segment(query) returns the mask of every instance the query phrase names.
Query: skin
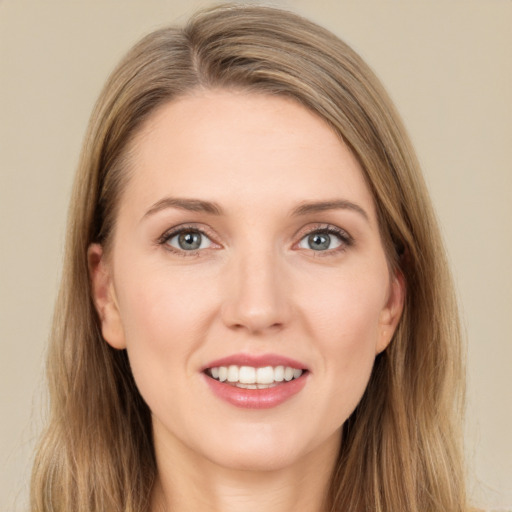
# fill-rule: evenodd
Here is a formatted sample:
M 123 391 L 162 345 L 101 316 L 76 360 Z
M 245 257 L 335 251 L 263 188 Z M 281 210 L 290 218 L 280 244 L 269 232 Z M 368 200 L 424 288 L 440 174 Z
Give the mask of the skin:
M 379 233 L 374 203 L 357 160 L 324 121 L 290 99 L 235 91 L 200 91 L 159 108 L 144 126 L 134 142 L 130 177 L 122 196 L 111 251 L 106 255 L 98 244 L 88 249 L 93 290 L 105 340 L 116 349 L 127 349 L 135 380 L 152 413 L 158 475 L 152 510 L 261 511 L 321 510 L 339 446 L 341 426 L 357 405 L 368 382 L 376 354 L 387 348 L 403 308 L 404 287 L 402 277 L 391 275 Z M 241 409 L 212 394 L 201 370 L 211 361 L 237 353 L 282 355 L 304 362 L 309 370 L 305 387 L 284 403 L 269 409 Z M 181 225 L 206 232 L 200 249 L 186 252 L 174 239 L 164 240 L 166 232 Z M 169 197 L 215 202 L 223 213 L 188 210 L 160 202 Z M 341 229 L 343 237 L 331 233 L 327 250 L 312 249 L 307 235 L 329 226 Z M 342 200 L 356 206 L 292 212 L 305 203 Z

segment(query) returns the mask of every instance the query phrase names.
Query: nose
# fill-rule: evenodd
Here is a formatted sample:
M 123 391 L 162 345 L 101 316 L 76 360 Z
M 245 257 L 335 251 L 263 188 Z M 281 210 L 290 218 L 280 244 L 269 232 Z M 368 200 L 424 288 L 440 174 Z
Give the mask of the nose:
M 230 262 L 230 269 L 225 275 L 226 280 L 225 287 L 226 293 L 222 309 L 222 318 L 225 325 L 232 329 L 243 330 L 254 334 L 281 330 L 289 321 L 291 313 L 290 294 L 290 288 L 277 255 L 269 251 L 259 251 L 249 251 L 244 255 Z

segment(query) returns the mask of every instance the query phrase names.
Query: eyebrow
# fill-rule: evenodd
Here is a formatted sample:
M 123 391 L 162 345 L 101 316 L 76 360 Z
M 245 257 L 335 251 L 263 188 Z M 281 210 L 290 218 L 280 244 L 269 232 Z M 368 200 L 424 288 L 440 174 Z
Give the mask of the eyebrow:
M 217 203 L 203 200 L 184 198 L 167 197 L 160 200 L 150 207 L 148 211 L 145 213 L 143 218 L 150 216 L 162 210 L 169 208 L 175 208 L 189 211 L 206 213 L 218 216 L 223 215 L 223 210 Z M 369 217 L 367 213 L 363 208 L 356 204 L 347 200 L 337 200 L 310 202 L 305 202 L 296 207 L 291 214 L 292 218 L 330 210 L 342 209 L 354 211 L 360 215 L 369 222 Z
M 342 209 L 350 210 L 360 214 L 363 218 L 369 222 L 369 216 L 363 208 L 356 204 L 347 200 L 333 200 L 329 201 L 309 202 L 301 204 L 292 211 L 292 216 L 299 216 L 331 210 Z
M 214 215 L 222 215 L 222 208 L 217 204 L 213 202 L 196 199 L 167 197 L 162 199 L 151 206 L 149 210 L 145 213 L 144 218 L 154 214 L 162 210 L 169 208 L 175 208 L 188 211 L 208 213 Z

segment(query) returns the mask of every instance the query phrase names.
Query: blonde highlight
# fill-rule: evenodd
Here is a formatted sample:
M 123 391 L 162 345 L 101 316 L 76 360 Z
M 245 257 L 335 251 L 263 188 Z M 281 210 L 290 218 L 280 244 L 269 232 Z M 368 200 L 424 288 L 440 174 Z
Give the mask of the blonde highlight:
M 95 241 L 107 247 L 115 229 L 116 211 L 128 176 L 131 144 L 143 125 L 160 106 L 199 89 L 239 89 L 260 94 L 284 95 L 299 102 L 329 123 L 359 160 L 376 203 L 383 240 L 391 266 L 404 276 L 407 292 L 403 316 L 390 346 L 377 359 L 364 397 L 343 427 L 343 441 L 329 495 L 328 511 L 430 511 L 461 512 L 467 510 L 461 445 L 461 422 L 464 405 L 464 381 L 463 352 L 455 295 L 436 218 L 414 152 L 394 106 L 372 71 L 350 47 L 326 30 L 294 14 L 267 7 L 226 5 L 199 13 L 183 28 L 165 28 L 148 35 L 127 54 L 108 80 L 93 113 L 82 152 L 70 206 L 63 277 L 54 315 L 47 369 L 50 398 L 49 422 L 36 455 L 32 479 L 31 512 L 148 511 L 156 470 L 152 441 L 150 412 L 136 388 L 125 351 L 116 351 L 103 341 L 90 290 L 87 249 Z

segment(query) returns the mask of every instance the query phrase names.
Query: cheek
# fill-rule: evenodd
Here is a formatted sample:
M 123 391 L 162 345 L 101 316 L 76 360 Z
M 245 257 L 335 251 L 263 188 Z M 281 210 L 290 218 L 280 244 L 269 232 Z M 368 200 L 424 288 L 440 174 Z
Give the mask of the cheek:
M 386 301 L 388 283 L 386 271 L 382 272 L 370 267 L 356 272 L 346 271 L 326 278 L 313 280 L 304 287 L 301 303 L 305 312 L 304 316 L 309 318 L 309 326 L 311 330 L 317 333 L 319 338 L 334 352 L 358 351 L 377 342 L 378 337 L 380 316 Z
M 343 296 L 331 304 L 330 310 L 322 312 L 326 318 L 322 325 L 326 326 L 319 333 L 319 343 L 323 352 L 326 356 L 325 363 L 337 388 L 343 388 L 346 392 L 348 387 L 361 388 L 369 377 L 375 356 L 379 330 L 378 325 L 379 311 L 372 303 L 365 300 L 358 301 L 354 296 Z
M 316 346 L 321 356 L 322 367 L 318 371 L 325 379 L 325 388 L 317 390 L 317 402 L 337 413 L 332 414 L 333 422 L 341 425 L 354 410 L 362 396 L 369 380 L 374 363 L 380 328 L 379 323 L 381 312 L 386 299 L 387 282 L 382 273 L 372 272 L 365 275 L 359 272 L 356 277 L 345 275 L 338 280 L 332 280 L 329 292 L 317 293 L 310 299 L 308 307 L 308 326 L 316 342 Z M 321 392 L 326 394 L 322 401 Z
M 125 335 L 127 350 L 133 374 L 141 393 L 152 408 L 167 395 L 178 389 L 184 379 L 195 371 L 190 362 L 190 358 L 205 339 L 209 316 L 212 310 L 211 298 L 209 293 L 201 288 L 202 281 L 188 279 L 185 274 L 177 280 L 176 274 L 172 276 L 164 269 L 143 269 L 132 268 L 116 289 Z M 164 385 L 167 393 L 161 392 Z
M 162 343 L 167 346 L 186 334 L 189 341 L 200 334 L 201 324 L 200 319 L 204 317 L 211 305 L 211 292 L 205 285 L 208 281 L 197 276 L 187 269 L 177 272 L 172 272 L 164 265 L 155 264 L 137 267 L 133 266 L 130 270 L 124 273 L 124 278 L 115 289 L 117 293 L 128 344 L 132 343 L 137 344 L 142 339 L 149 347 L 156 348 Z M 179 335 L 172 337 L 172 333 Z

